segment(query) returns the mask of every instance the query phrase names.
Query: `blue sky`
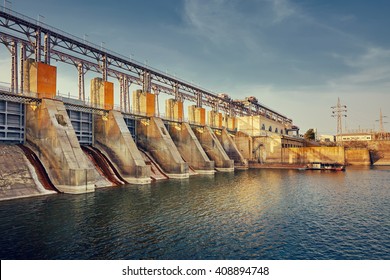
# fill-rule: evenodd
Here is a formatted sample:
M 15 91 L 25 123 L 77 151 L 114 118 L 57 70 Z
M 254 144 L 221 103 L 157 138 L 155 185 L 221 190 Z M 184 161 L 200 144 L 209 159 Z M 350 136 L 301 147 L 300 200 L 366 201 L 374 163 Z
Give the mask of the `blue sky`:
M 43 22 L 78 36 L 100 45 L 103 41 L 105 47 L 191 82 L 195 83 L 214 92 L 228 93 L 234 99 L 253 95 L 266 105 L 292 118 L 304 133 L 308 128 L 317 128 L 319 133 L 336 133 L 336 120 L 331 117 L 331 106 L 336 105 L 338 96 L 348 108 L 347 127 L 351 129 L 364 128 L 378 128 L 379 108 L 390 117 L 390 18 L 388 14 L 390 2 L 378 0 L 369 1 L 353 0 L 336 1 L 302 0 L 228 0 L 98 1 L 50 0 L 30 1 L 12 0 L 12 9 L 34 18 L 40 15 Z M 75 68 L 58 66 L 58 88 L 60 92 L 77 94 L 77 72 Z M 9 55 L 4 46 L 0 46 L 0 82 L 9 81 Z M 92 73 L 87 75 L 86 79 L 96 76 Z M 385 128 L 390 129 L 390 123 Z

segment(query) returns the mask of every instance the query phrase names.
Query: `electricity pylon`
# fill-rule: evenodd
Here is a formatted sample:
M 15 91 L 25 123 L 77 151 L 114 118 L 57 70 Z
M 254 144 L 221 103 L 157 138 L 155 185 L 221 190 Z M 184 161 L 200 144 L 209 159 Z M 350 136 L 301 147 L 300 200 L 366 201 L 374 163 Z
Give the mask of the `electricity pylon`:
M 337 135 L 341 135 L 342 133 L 342 117 L 347 117 L 346 113 L 347 111 L 347 106 L 343 105 L 341 105 L 340 98 L 338 98 L 338 102 L 336 106 L 332 106 L 331 108 L 333 109 L 332 112 L 332 117 L 336 117 L 337 119 Z
M 385 133 L 384 124 L 388 122 L 384 122 L 383 119 L 383 118 L 387 118 L 387 116 L 383 116 L 382 111 L 380 108 L 380 116 L 379 120 L 375 120 L 378 122 L 379 122 L 379 132 L 383 133 L 384 131 Z

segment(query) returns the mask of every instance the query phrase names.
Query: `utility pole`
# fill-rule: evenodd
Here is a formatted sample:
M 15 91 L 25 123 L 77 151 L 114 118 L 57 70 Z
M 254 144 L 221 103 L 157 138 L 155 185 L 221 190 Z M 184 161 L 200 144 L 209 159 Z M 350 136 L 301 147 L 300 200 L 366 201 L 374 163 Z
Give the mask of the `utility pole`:
M 338 98 L 338 102 L 336 106 L 332 106 L 332 117 L 336 117 L 337 119 L 337 135 L 341 135 L 342 133 L 342 117 L 347 117 L 346 113 L 347 111 L 347 106 L 343 105 L 341 105 L 340 98 Z

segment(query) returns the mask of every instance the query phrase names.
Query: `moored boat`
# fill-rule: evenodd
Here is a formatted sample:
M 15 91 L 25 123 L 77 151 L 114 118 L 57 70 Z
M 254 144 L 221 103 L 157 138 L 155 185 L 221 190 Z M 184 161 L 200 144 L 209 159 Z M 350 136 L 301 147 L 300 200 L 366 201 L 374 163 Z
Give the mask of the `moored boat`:
M 313 163 L 309 163 L 306 168 L 308 170 L 322 170 L 339 171 L 345 171 L 345 165 L 338 163 L 331 163 L 315 162 L 311 162 Z

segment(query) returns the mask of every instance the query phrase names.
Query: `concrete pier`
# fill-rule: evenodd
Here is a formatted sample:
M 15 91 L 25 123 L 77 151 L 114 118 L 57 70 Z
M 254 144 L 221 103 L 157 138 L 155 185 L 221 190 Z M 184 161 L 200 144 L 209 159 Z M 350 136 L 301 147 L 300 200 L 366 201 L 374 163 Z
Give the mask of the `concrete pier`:
M 114 87 L 113 83 L 106 81 L 105 81 L 101 78 L 95 78 L 91 80 L 91 99 L 93 106 L 95 106 L 106 109 L 107 110 L 111 110 L 113 109 L 114 101 Z
M 234 161 L 229 158 L 218 139 L 214 133 L 208 125 L 203 127 L 194 127 L 193 130 L 201 145 L 208 157 L 215 162 L 215 170 L 225 172 L 230 172 L 234 171 Z
M 107 183 L 95 169 L 91 162 L 87 158 L 81 149 L 78 140 L 68 116 L 67 112 L 63 103 L 59 101 L 47 99 L 42 99 L 41 103 L 35 110 L 27 105 L 26 130 L 26 134 L 27 142 L 39 157 L 46 169 L 46 170 L 55 186 L 61 191 L 74 194 L 94 191 L 96 185 Z
M 132 104 L 134 113 L 138 114 L 142 114 L 148 116 L 154 116 L 155 114 L 155 95 L 151 93 L 145 92 L 141 90 L 137 90 L 133 92 Z
M 227 131 L 225 128 L 224 129 L 216 131 L 217 138 L 218 138 L 223 148 L 227 154 L 230 159 L 234 160 L 234 163 L 235 167 L 243 169 L 247 169 L 248 167 L 248 160 L 245 159 L 239 150 L 232 137 Z
M 99 116 L 95 116 L 95 126 L 94 137 L 95 141 L 94 146 L 107 156 L 114 165 L 116 169 L 120 174 L 128 183 L 137 184 L 146 184 L 151 182 L 150 175 L 150 166 L 146 165 L 136 145 L 133 140 L 124 120 L 121 113 L 117 111 L 110 111 L 107 117 Z
M 148 151 L 170 178 L 189 178 L 189 171 L 188 164 L 183 159 L 173 141 L 162 120 L 152 116 L 150 119 L 140 120 L 137 126 L 138 145 L 145 150 Z
M 130 133 L 121 113 L 113 110 L 114 91 L 112 83 L 104 81 L 100 78 L 96 78 L 91 81 L 91 97 L 93 104 L 111 111 L 106 116 L 98 115 L 94 116 L 94 141 L 93 145 L 101 151 L 111 162 L 124 180 L 129 183 L 138 184 L 146 184 L 151 182 L 150 175 L 150 166 L 146 165 Z
M 208 111 L 208 125 L 211 127 L 218 128 L 222 128 L 222 122 L 223 118 L 222 117 L 222 113 L 220 113 L 216 111 Z
M 206 124 L 206 111 L 204 108 L 198 107 L 196 105 L 192 105 L 188 107 L 188 119 L 190 123 L 199 124 L 197 125 L 202 125 L 202 126 Z
M 176 146 L 184 160 L 188 163 L 189 166 L 194 169 L 197 173 L 206 174 L 214 174 L 215 170 L 214 171 L 215 163 L 209 159 L 198 140 L 193 131 L 188 123 L 172 123 L 169 127 L 169 133 Z
M 237 122 L 236 118 L 228 115 L 225 115 L 223 119 L 223 124 L 221 125 L 228 129 L 227 130 L 231 131 L 235 131 L 237 128 Z
M 166 111 L 166 117 L 171 120 L 174 120 L 182 123 L 184 114 L 183 113 L 183 103 L 184 102 L 173 99 L 170 99 L 166 100 L 166 108 L 165 113 Z
M 53 98 L 56 94 L 56 83 L 57 71 L 56 67 L 46 64 L 39 62 L 37 62 L 32 59 L 28 59 L 23 62 L 24 66 L 24 71 L 23 75 L 24 77 L 23 90 L 26 92 L 33 92 L 38 94 L 38 98 Z

